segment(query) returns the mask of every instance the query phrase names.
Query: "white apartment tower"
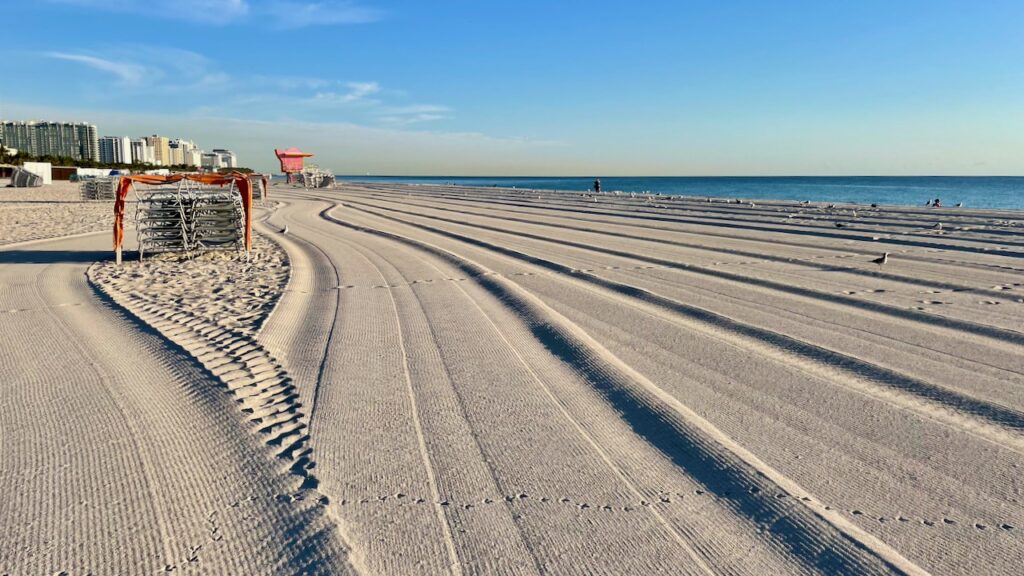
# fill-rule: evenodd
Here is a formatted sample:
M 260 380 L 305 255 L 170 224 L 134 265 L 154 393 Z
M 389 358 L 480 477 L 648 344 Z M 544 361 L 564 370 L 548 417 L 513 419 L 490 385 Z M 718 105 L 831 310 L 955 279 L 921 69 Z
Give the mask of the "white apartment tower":
M 118 163 L 131 164 L 133 159 L 132 150 L 132 142 L 130 138 L 126 136 L 120 137 L 110 136 L 106 136 L 99 139 L 100 157 L 100 161 L 106 163 Z
M 131 151 L 134 162 L 144 164 L 155 164 L 154 150 L 149 145 L 146 139 L 142 138 L 131 140 Z
M 216 170 L 225 166 L 221 163 L 221 158 L 219 154 L 212 152 L 207 153 L 205 152 L 201 154 L 201 166 L 205 169 Z
M 234 168 L 238 167 L 237 157 L 235 153 L 229 150 L 223 149 L 214 149 L 213 154 L 219 155 L 221 167 Z

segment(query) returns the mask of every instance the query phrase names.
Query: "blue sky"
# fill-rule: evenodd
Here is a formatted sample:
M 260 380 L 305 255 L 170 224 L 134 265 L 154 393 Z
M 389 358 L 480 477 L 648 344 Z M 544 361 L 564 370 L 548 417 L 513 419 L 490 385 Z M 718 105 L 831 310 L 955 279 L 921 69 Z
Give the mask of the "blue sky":
M 4 3 L 5 38 L 0 50 L 5 66 L 0 82 L 0 116 L 9 119 L 85 120 L 97 123 L 102 134 L 162 134 L 193 139 L 201 146 L 235 148 L 244 164 L 263 169 L 273 167 L 273 147 L 298 146 L 316 153 L 319 163 L 342 173 L 501 175 L 1024 174 L 1024 2 L 1015 1 L 649 1 L 645 2 L 412 0 L 39 0 Z

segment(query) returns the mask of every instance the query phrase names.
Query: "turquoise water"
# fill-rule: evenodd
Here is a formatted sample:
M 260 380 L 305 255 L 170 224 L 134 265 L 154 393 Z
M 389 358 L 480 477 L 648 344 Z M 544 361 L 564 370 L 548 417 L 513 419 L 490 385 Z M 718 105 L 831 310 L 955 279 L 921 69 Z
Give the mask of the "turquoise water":
M 603 191 L 646 192 L 676 195 L 755 199 L 769 199 L 845 203 L 905 205 L 923 205 L 928 200 L 939 198 L 946 207 L 962 202 L 967 208 L 1024 209 L 1024 177 L 609 177 L 601 179 Z M 392 182 L 430 184 L 453 184 L 478 187 L 510 187 L 581 192 L 592 189 L 593 178 L 565 177 L 400 177 L 340 176 L 340 180 L 364 182 Z

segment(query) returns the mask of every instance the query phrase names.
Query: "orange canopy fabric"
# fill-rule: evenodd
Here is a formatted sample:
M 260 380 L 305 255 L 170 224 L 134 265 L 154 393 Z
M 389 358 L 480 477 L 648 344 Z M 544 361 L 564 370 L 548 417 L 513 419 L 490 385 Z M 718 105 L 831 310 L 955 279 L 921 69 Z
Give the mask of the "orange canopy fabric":
M 247 252 L 251 251 L 252 243 L 252 185 L 247 175 L 237 172 L 232 172 L 227 174 L 201 173 L 174 174 L 169 176 L 149 175 L 134 175 L 122 176 L 114 208 L 115 218 L 113 233 L 113 243 L 114 249 L 118 254 L 123 243 L 124 233 L 124 214 L 127 195 L 133 183 L 154 185 L 178 182 L 182 180 L 188 180 L 211 185 L 224 185 L 234 183 L 238 188 L 241 195 L 245 216 L 245 247 Z

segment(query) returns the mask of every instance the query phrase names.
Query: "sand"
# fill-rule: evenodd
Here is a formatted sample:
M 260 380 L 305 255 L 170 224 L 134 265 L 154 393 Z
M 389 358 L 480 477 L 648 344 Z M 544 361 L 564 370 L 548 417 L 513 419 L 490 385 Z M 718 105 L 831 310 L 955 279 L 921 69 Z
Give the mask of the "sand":
M 35 188 L 19 188 L 7 187 L 8 179 L 0 179 L 0 245 L 108 230 L 112 227 L 113 206 L 108 202 L 92 201 L 82 202 L 78 183 L 62 182 Z
M 271 189 L 280 206 L 263 212 L 256 259 L 214 254 L 185 263 L 164 256 L 117 268 L 108 263 L 109 233 L 0 250 L 4 352 L 0 354 L 0 425 L 5 432 L 0 482 L 19 497 L 2 505 L 8 537 L 0 543 L 0 573 L 144 573 L 167 569 L 196 573 L 533 574 L 1014 573 L 1024 561 L 1024 509 L 1020 502 L 1024 417 L 1024 221 L 1019 213 L 973 210 L 845 206 L 418 186 L 348 184 L 334 190 Z M 870 262 L 889 251 L 884 267 Z

